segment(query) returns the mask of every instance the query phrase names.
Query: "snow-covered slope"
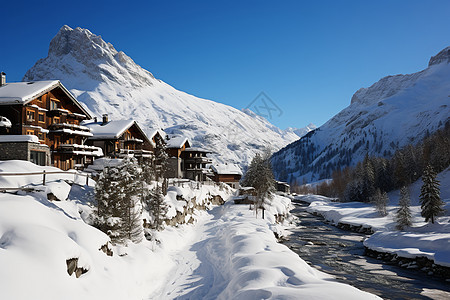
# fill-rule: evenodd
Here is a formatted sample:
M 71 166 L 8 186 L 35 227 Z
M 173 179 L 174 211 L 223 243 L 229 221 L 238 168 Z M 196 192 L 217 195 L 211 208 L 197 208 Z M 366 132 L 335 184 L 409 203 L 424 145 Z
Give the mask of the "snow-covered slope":
M 450 46 L 430 59 L 429 66 L 425 70 L 412 74 L 405 75 L 387 76 L 368 88 L 362 88 L 353 95 L 350 106 L 340 112 L 321 127 L 307 134 L 299 140 L 285 147 L 273 155 L 273 166 L 278 179 L 293 182 L 313 181 L 328 177 L 335 168 L 355 164 L 363 158 L 365 154 L 388 157 L 394 153 L 396 149 L 410 143 L 418 143 L 426 134 L 444 126 L 450 119 Z
M 107 112 L 112 120 L 125 119 L 135 119 L 147 133 L 162 128 L 169 134 L 181 134 L 187 136 L 194 146 L 199 146 L 214 151 L 218 162 L 232 162 L 244 165 L 255 155 L 255 149 L 271 146 L 277 150 L 300 137 L 292 130 L 282 131 L 263 118 L 249 111 L 244 112 L 223 104 L 199 98 L 177 90 L 156 78 L 149 72 L 138 65 L 122 51 L 118 51 L 109 43 L 86 29 L 63 26 L 50 43 L 48 57 L 39 60 L 24 76 L 23 81 L 58 79 L 95 115 L 100 116 Z

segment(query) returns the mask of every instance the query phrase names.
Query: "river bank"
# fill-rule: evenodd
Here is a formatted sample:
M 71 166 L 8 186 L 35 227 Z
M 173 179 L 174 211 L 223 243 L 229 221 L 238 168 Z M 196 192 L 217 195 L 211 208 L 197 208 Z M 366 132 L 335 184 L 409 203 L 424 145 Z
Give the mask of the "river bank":
M 311 266 L 334 276 L 338 281 L 355 286 L 359 289 L 375 294 L 386 299 L 448 299 L 450 295 L 450 290 L 447 283 L 441 279 L 430 276 L 426 276 L 414 269 L 402 268 L 392 263 L 384 262 L 366 255 L 363 242 L 369 235 L 360 232 L 346 231 L 328 223 L 322 217 L 313 215 L 307 211 L 308 204 L 296 204 L 296 208 L 290 212 L 299 218 L 290 235 L 282 242 L 295 252 Z
M 436 276 L 450 282 L 450 268 L 448 262 L 450 258 L 450 236 L 448 224 L 422 225 L 404 232 L 395 231 L 395 224 L 393 215 L 396 210 L 395 206 L 390 208 L 390 214 L 385 217 L 379 217 L 372 205 L 365 203 L 342 203 L 334 202 L 330 198 L 314 195 L 296 196 L 294 201 L 308 203 L 307 211 L 324 219 L 340 229 L 371 235 L 364 242 L 364 246 L 368 255 L 405 268 L 414 269 L 430 276 Z

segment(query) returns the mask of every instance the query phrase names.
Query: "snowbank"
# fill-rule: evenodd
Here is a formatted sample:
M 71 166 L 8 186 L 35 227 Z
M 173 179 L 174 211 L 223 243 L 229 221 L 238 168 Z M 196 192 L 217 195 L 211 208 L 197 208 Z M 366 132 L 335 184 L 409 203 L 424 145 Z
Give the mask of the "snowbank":
M 227 203 L 223 213 L 217 225 L 215 236 L 208 248 L 208 254 L 216 268 L 220 268 L 225 281 L 230 280 L 223 291 L 218 295 L 218 299 L 265 299 L 269 298 L 282 299 L 374 299 L 378 297 L 349 286 L 336 282 L 328 275 L 312 268 L 296 254 L 284 245 L 277 243 L 273 233 L 269 228 L 271 224 L 270 220 L 256 219 L 253 212 L 240 205 L 234 205 Z
M 93 195 L 93 186 L 72 185 L 66 201 L 48 201 L 44 192 L 33 192 L 23 195 L 0 193 L 0 283 L 1 297 L 6 299 L 170 299 L 178 297 L 197 299 L 258 299 L 270 297 L 288 299 L 310 298 L 371 299 L 376 297 L 353 287 L 336 282 L 329 276 L 310 267 L 286 246 L 277 243 L 271 228 L 275 215 L 284 214 L 289 210 L 290 200 L 280 196 L 275 197 L 267 208 L 266 219 L 256 218 L 254 212 L 245 205 L 234 205 L 233 201 L 228 201 L 222 206 L 210 207 L 211 211 L 194 211 L 196 224 L 167 227 L 164 231 L 155 233 L 156 240 L 121 246 L 108 246 L 109 237 L 85 222 L 93 211 L 89 201 Z M 171 187 L 167 197 L 169 202 L 189 202 L 177 200 L 177 195 L 207 205 L 206 199 L 212 195 L 220 195 L 231 199 L 231 190 L 212 186 L 202 186 L 198 189 L 190 187 Z M 40 167 L 24 162 L 0 163 L 0 172 L 27 169 L 31 171 L 49 167 Z M 7 184 L 17 186 L 31 183 L 31 178 L 9 177 Z M 69 262 L 76 258 L 76 267 L 86 271 L 78 277 L 69 273 Z M 54 191 L 67 189 L 65 181 L 51 179 L 49 183 Z M 104 250 L 105 246 L 112 251 L 112 257 Z
M 307 211 L 320 214 L 327 220 L 335 224 L 345 224 L 367 228 L 371 228 L 375 233 L 365 240 L 364 245 L 370 249 L 380 252 L 394 253 L 401 257 L 411 258 L 420 257 L 425 257 L 440 265 L 450 267 L 450 167 L 436 176 L 441 183 L 441 198 L 445 203 L 445 216 L 440 216 L 435 224 L 428 224 L 424 222 L 424 218 L 419 214 L 421 210 L 419 201 L 420 189 L 423 181 L 419 180 L 410 186 L 411 202 L 411 207 L 413 226 L 402 232 L 396 230 L 395 214 L 398 208 L 399 191 L 394 191 L 389 193 L 390 202 L 387 208 L 388 216 L 380 217 L 373 205 L 359 202 L 339 203 L 330 198 L 314 195 L 295 196 L 296 200 L 310 203 Z

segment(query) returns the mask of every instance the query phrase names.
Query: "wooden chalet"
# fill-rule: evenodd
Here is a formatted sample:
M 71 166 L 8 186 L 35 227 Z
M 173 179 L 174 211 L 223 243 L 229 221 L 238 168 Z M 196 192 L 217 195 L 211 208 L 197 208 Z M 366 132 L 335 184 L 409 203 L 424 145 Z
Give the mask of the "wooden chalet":
M 29 160 L 39 164 L 55 166 L 64 170 L 81 167 L 90 162 L 97 156 L 101 156 L 103 152 L 98 148 L 85 145 L 86 139 L 92 136 L 89 128 L 80 125 L 81 121 L 91 118 L 90 114 L 84 109 L 76 99 L 58 80 L 48 81 L 22 82 L 7 83 L 2 72 L 0 86 L 0 116 L 9 121 L 10 125 L 0 130 L 0 134 L 10 136 L 2 139 L 7 142 L 0 144 L 6 149 L 11 145 L 12 141 L 32 143 L 36 144 L 35 139 L 26 140 L 18 138 L 14 140 L 13 136 L 27 135 L 36 136 L 41 147 L 36 145 L 25 151 L 33 151 L 28 156 Z M 10 150 L 4 159 L 17 159 Z M 50 162 L 46 157 L 49 150 L 51 154 Z M 44 146 L 49 147 L 46 151 Z
M 182 136 L 174 136 L 166 138 L 166 150 L 169 157 L 168 162 L 168 167 L 166 172 L 166 176 L 173 178 L 184 178 L 184 175 L 182 161 L 182 152 L 189 148 L 190 144 L 187 138 Z
M 190 147 L 181 152 L 182 164 L 182 169 L 184 176 L 184 178 L 197 181 L 206 181 L 212 174 L 211 170 L 206 166 L 212 163 L 212 159 L 207 157 L 207 153 L 208 154 L 212 152 L 196 147 Z
M 290 192 L 290 186 L 287 182 L 277 181 L 276 182 L 276 190 L 280 192 L 283 192 L 289 194 Z
M 239 182 L 241 180 L 242 176 L 242 172 L 239 166 L 235 164 L 214 164 L 210 166 L 213 173 L 213 181 L 218 182 L 223 182 L 229 185 L 234 188 L 238 188 L 240 187 Z
M 95 118 L 93 121 L 83 122 L 83 126 L 84 126 L 90 129 L 93 135 L 87 139 L 88 144 L 97 147 L 101 148 L 105 156 L 113 158 L 119 158 L 128 155 L 132 155 L 138 158 L 148 158 L 152 156 L 155 143 L 147 137 L 147 136 L 136 122 L 132 120 L 120 120 L 110 121 L 107 114 L 104 114 L 101 122 L 98 122 Z

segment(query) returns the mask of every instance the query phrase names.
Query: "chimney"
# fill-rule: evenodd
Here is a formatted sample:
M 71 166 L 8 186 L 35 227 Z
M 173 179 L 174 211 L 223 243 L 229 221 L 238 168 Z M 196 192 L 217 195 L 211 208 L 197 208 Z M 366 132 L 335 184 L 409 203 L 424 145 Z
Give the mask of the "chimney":
M 0 75 L 0 86 L 2 86 L 6 84 L 6 74 L 3 72 L 1 72 Z
M 97 117 L 95 117 L 93 119 L 95 124 L 96 122 L 97 124 Z
M 102 117 L 103 118 L 102 121 L 102 125 L 106 125 L 104 124 L 108 123 L 108 114 L 103 114 Z

